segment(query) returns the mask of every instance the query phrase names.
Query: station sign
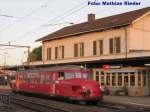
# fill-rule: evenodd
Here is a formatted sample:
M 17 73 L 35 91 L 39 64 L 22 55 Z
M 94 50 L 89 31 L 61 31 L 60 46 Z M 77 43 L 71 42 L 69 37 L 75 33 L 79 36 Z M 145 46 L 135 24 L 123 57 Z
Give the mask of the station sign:
M 101 67 L 105 70 L 112 69 L 118 69 L 122 67 L 119 65 L 104 65 Z

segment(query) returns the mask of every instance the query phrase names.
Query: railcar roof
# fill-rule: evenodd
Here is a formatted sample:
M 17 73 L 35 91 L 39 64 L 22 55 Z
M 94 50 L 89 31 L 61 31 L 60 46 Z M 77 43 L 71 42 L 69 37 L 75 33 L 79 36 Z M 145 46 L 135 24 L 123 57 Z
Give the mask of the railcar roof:
M 81 67 L 80 66 L 72 65 L 68 65 L 66 66 L 59 66 L 51 67 L 37 68 L 31 68 L 27 70 L 21 71 L 18 72 L 31 72 L 44 71 L 57 71 L 70 70 L 81 70 Z M 83 68 L 83 70 L 89 70 L 87 68 Z

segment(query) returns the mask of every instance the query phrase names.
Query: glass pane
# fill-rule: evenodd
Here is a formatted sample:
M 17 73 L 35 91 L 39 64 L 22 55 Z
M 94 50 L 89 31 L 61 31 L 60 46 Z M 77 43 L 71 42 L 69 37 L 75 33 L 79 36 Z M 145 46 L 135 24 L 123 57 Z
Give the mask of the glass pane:
M 104 76 L 101 76 L 101 85 L 104 85 Z
M 99 82 L 99 72 L 97 70 L 96 75 L 96 81 Z
M 143 86 L 146 86 L 146 74 L 143 74 Z
M 74 78 L 74 74 L 71 72 L 67 72 L 66 71 L 65 76 L 66 79 L 70 79 Z
M 58 80 L 64 80 L 64 72 L 59 72 Z
M 110 83 L 110 74 L 108 72 L 106 75 L 106 85 L 108 85 L 109 87 Z
M 124 85 L 128 85 L 128 75 L 125 75 L 124 78 Z
M 135 75 L 130 75 L 130 84 L 131 86 L 135 86 Z
M 122 74 L 118 74 L 118 86 L 122 86 Z
M 112 86 L 116 86 L 116 75 L 114 74 L 112 74 Z
M 77 73 L 75 73 L 76 78 L 82 78 L 81 73 L 79 72 Z
M 138 86 L 141 86 L 141 75 L 138 74 Z
M 81 74 L 84 76 L 82 77 L 87 79 L 88 78 L 88 74 L 86 73 Z

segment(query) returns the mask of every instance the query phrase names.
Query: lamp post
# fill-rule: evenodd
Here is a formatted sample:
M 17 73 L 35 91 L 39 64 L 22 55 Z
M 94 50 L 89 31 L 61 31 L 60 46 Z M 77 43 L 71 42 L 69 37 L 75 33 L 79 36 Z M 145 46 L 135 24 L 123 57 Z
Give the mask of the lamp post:
M 8 53 L 6 52 L 4 52 L 4 68 L 6 65 L 6 57 Z

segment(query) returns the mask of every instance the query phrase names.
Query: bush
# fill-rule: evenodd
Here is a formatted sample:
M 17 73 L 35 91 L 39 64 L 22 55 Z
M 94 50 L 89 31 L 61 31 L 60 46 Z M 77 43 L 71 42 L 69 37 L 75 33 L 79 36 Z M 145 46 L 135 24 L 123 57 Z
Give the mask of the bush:
M 118 95 L 123 96 L 128 95 L 128 87 L 126 85 L 124 86 L 119 90 L 116 90 L 116 95 Z
M 125 85 L 122 87 L 122 91 L 125 92 L 126 95 L 128 95 L 128 89 L 127 85 Z

